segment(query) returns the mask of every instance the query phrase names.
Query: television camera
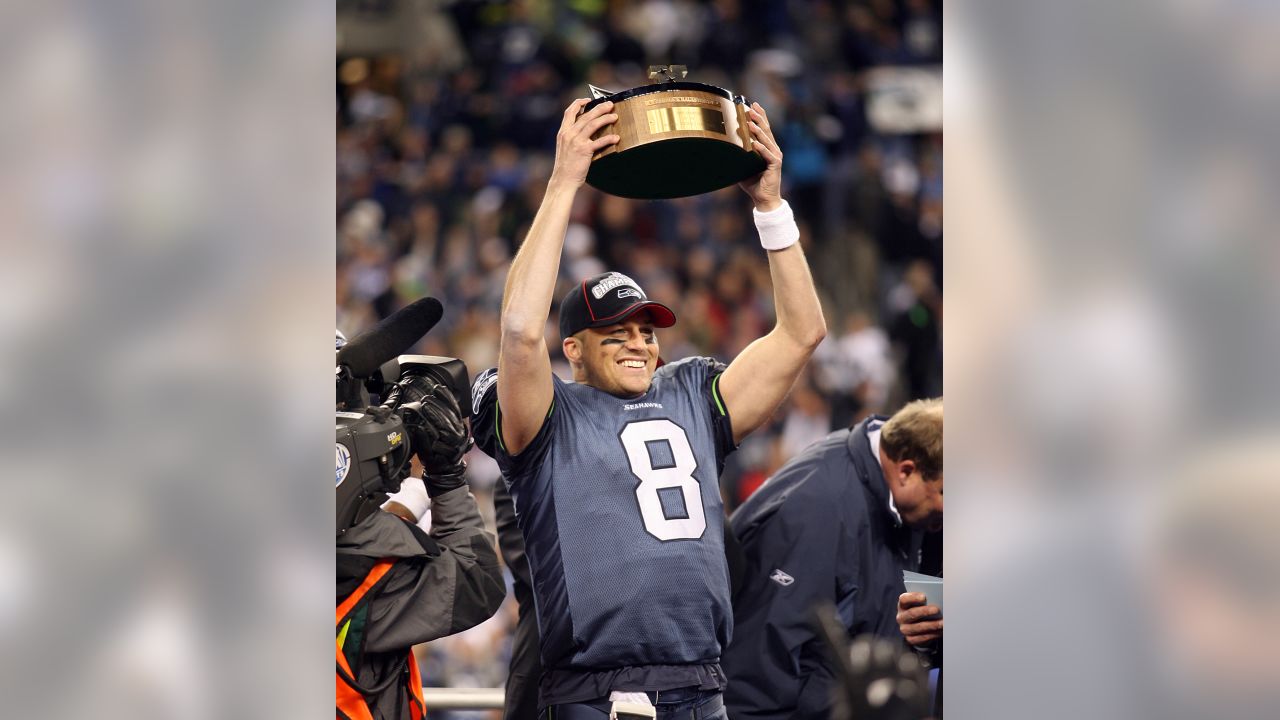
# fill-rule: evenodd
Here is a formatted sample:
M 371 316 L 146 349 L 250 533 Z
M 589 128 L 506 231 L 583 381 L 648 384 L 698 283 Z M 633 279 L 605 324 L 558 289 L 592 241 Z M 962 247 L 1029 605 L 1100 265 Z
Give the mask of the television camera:
M 437 299 L 424 298 L 389 316 L 374 328 L 338 348 L 336 358 L 336 444 L 337 532 L 339 536 L 377 510 L 390 494 L 396 492 L 409 472 L 412 455 L 427 448 L 413 449 L 413 437 L 433 420 L 424 411 L 422 400 L 443 388 L 454 398 L 463 421 L 470 416 L 469 381 L 466 366 L 457 358 L 401 354 L 419 341 L 438 321 L 443 311 Z

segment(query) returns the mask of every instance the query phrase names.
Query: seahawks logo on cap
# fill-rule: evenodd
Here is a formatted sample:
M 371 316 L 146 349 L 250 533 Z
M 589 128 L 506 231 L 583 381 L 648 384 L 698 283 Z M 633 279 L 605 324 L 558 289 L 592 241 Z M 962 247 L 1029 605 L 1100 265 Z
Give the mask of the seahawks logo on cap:
M 633 297 L 639 299 L 643 299 L 642 295 L 638 289 L 627 287 L 622 287 L 617 292 L 618 299 L 621 299 L 629 297 Z
M 598 300 L 603 298 L 608 292 L 620 286 L 628 286 L 637 294 L 636 296 L 642 299 L 645 297 L 643 293 L 636 282 L 627 276 L 617 272 L 611 272 L 604 278 L 597 283 L 591 290 L 592 295 Z M 626 297 L 620 293 L 619 297 Z

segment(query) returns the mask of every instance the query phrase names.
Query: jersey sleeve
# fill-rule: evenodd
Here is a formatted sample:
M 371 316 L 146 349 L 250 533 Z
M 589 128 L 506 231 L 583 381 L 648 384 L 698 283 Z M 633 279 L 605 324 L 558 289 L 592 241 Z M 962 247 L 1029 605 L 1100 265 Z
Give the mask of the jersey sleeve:
M 496 461 L 504 477 L 509 483 L 518 481 L 529 469 L 537 466 L 545 456 L 553 436 L 553 417 L 560 399 L 562 381 L 553 375 L 554 393 L 551 406 L 541 428 L 530 444 L 517 455 L 510 455 L 505 448 L 501 435 L 501 414 L 497 391 L 498 375 L 496 367 L 479 373 L 472 387 L 472 434 L 477 446 Z
M 727 368 L 726 364 L 710 357 L 693 357 L 664 365 L 658 372 L 669 374 L 680 381 L 692 392 L 703 398 L 709 408 L 717 458 L 717 475 L 722 473 L 725 460 L 737 447 L 733 439 L 732 423 L 719 388 L 720 377 Z
M 487 369 L 476 376 L 471 392 L 472 402 L 471 431 L 477 447 L 487 455 L 496 460 L 497 446 L 497 430 L 496 426 L 497 406 L 497 367 Z

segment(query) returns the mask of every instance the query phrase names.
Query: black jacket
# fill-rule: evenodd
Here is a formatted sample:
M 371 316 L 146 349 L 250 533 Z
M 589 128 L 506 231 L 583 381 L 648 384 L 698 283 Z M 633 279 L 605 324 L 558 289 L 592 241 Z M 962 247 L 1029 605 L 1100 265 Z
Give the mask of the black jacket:
M 498 610 L 507 592 L 494 546 L 493 536 L 486 531 L 474 497 L 465 486 L 439 495 L 431 502 L 432 524 L 429 536 L 417 527 L 385 511 L 376 512 L 337 538 L 337 605 L 341 605 L 377 562 L 392 559 L 395 563 L 384 581 L 371 592 L 367 612 L 361 613 L 343 633 L 341 651 L 347 654 L 360 687 L 371 691 L 366 698 L 376 717 L 409 717 L 394 679 L 404 670 L 406 653 L 412 646 L 471 628 L 492 616 Z
M 834 432 L 788 462 L 731 516 L 731 525 L 743 545 L 747 567 L 742 590 L 734 597 L 734 631 L 729 649 L 721 660 L 730 681 L 725 695 L 729 716 L 738 720 L 765 718 L 826 718 L 830 715 L 832 669 L 812 625 L 814 607 L 821 603 L 834 604 L 850 637 L 867 633 L 902 640 L 896 621 L 897 599 L 904 590 L 902 570 L 915 568 L 921 537 L 898 523 L 890 509 L 888 488 L 868 437 L 886 418 L 872 417 L 852 429 Z

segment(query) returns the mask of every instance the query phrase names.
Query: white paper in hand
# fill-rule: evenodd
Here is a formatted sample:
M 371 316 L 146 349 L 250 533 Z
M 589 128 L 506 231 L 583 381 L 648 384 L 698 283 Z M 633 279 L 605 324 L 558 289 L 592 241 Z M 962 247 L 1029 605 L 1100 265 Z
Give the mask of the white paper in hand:
M 943 579 L 909 571 L 903 571 L 904 582 L 907 592 L 916 592 L 926 594 L 926 605 L 936 606 L 939 610 L 939 614 L 943 614 Z

